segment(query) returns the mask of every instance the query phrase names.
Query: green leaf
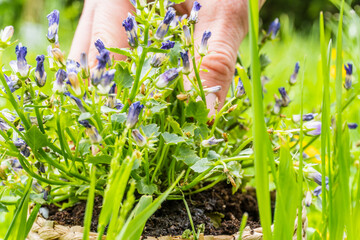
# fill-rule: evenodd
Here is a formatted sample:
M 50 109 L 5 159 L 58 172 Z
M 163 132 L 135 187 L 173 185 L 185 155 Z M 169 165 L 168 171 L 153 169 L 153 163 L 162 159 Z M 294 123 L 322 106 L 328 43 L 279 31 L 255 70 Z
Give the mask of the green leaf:
M 114 80 L 116 83 L 118 88 L 129 88 L 132 86 L 134 79 L 130 73 L 129 69 L 127 67 L 123 67 L 121 64 L 117 64 L 115 67 L 116 70 Z
M 78 150 L 81 155 L 83 156 L 89 154 L 90 152 L 91 143 L 88 141 L 81 141 L 78 146 Z
M 178 60 L 180 57 L 180 53 L 182 50 L 181 45 L 180 43 L 176 43 L 172 49 L 170 51 L 168 55 L 169 55 L 169 60 L 172 66 L 178 66 Z
M 182 128 L 183 132 L 186 133 L 190 133 L 193 137 L 194 133 L 194 130 L 198 127 L 193 123 L 185 123 L 183 127 Z
M 182 129 L 181 128 L 178 122 L 175 121 L 173 117 L 169 116 L 168 115 L 167 120 L 172 128 L 175 134 L 176 133 L 182 135 L 183 135 Z
M 47 136 L 40 131 L 37 126 L 32 126 L 25 134 L 27 144 L 30 146 L 33 151 L 35 151 L 39 149 L 40 148 L 47 146 L 48 143 Z
M 211 167 L 211 163 L 208 159 L 204 158 L 202 158 L 193 165 L 190 168 L 196 172 L 201 173 L 205 171 L 210 167 Z
M 3 212 L 9 212 L 9 211 L 5 205 L 0 202 L 0 213 Z
M 136 182 L 136 188 L 139 193 L 140 194 L 144 194 L 151 195 L 158 191 L 158 187 L 157 185 L 153 183 L 149 184 L 146 183 L 146 179 L 145 178 L 141 178 L 140 180 Z
M 216 160 L 220 158 L 220 155 L 215 152 L 216 151 L 210 150 L 207 156 L 207 159 L 210 160 Z
M 92 114 L 88 112 L 84 113 L 83 113 L 79 116 L 78 121 L 87 120 L 85 119 L 90 119 L 92 116 Z
M 87 162 L 95 164 L 110 164 L 112 157 L 109 155 L 102 155 L 98 156 L 88 156 L 87 158 Z
M 182 144 L 179 148 L 177 152 L 173 157 L 178 161 L 181 161 L 185 163 L 186 165 L 191 166 L 195 164 L 196 162 L 200 160 L 200 158 L 193 149 L 189 148 L 191 147 L 185 144 Z
M 162 109 L 166 109 L 168 104 L 164 103 L 160 103 L 156 101 L 153 102 L 155 102 L 151 108 L 150 109 L 151 113 L 153 114 L 160 113 Z
M 199 101 L 197 102 L 190 102 L 188 106 L 186 107 L 185 114 L 186 117 L 191 117 L 193 118 L 200 123 L 205 123 L 208 121 L 208 117 L 207 116 L 209 112 L 204 103 L 205 102 Z
M 115 53 L 126 56 L 131 58 L 131 51 L 127 48 L 121 48 L 123 49 L 117 48 L 107 48 L 109 51 Z
M 141 125 L 140 127 L 146 136 L 146 137 L 150 137 L 152 136 L 156 137 L 160 135 L 159 128 L 160 127 L 156 124 L 151 124 L 147 125 Z
M 81 185 L 78 190 L 77 190 L 75 194 L 76 196 L 81 195 L 86 191 L 89 189 L 89 185 Z
M 199 124 L 201 125 L 197 128 L 196 128 L 194 132 L 195 138 L 196 141 L 200 141 L 206 139 L 207 139 L 209 132 L 210 132 L 206 124 Z
M 114 129 L 119 129 L 122 123 L 124 123 L 126 121 L 127 117 L 126 113 L 117 113 L 119 114 L 115 114 L 111 115 L 111 120 L 113 128 Z
M 184 139 L 183 138 L 178 136 L 178 135 L 166 132 L 165 132 L 161 134 L 163 137 L 167 145 L 168 144 L 178 144 L 176 143 L 184 142 Z

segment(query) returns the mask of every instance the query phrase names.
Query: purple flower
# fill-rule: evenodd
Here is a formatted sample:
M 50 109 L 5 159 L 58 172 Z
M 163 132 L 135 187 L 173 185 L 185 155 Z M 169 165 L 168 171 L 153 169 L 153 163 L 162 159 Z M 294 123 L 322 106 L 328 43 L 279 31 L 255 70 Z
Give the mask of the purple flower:
M 236 90 L 236 96 L 237 98 L 241 98 L 241 97 L 245 96 L 246 92 L 245 91 L 245 87 L 244 89 L 243 83 L 240 77 L 239 76 L 238 84 Z
M 80 61 L 80 65 L 82 73 L 82 77 L 84 78 L 88 78 L 89 76 L 89 68 L 87 55 L 84 51 L 82 54 L 81 52 Z
M 66 92 L 63 94 L 69 97 L 74 100 L 77 105 L 79 109 L 82 113 L 86 112 L 86 110 L 83 105 L 81 100 L 78 98 L 77 98 L 69 93 L 70 92 Z
M 150 63 L 151 66 L 157 68 L 161 66 L 162 66 L 165 61 L 167 57 L 167 54 L 163 53 L 155 53 Z M 169 40 L 167 41 L 162 43 L 162 47 L 161 45 L 160 49 L 167 50 L 168 50 L 174 47 L 175 44 L 176 43 Z
M 356 123 L 348 123 L 348 128 L 351 129 L 356 129 L 358 126 L 358 124 Z
M 116 70 L 115 69 L 111 69 L 103 74 L 102 79 L 99 85 L 97 86 L 99 93 L 104 95 L 109 93 L 109 92 L 113 85 L 113 81 Z
M 105 49 L 103 49 L 100 54 L 100 55 L 97 56 L 98 61 L 98 65 L 97 66 L 92 74 L 91 79 L 93 85 L 96 86 L 101 82 L 107 63 L 111 62 L 110 58 L 109 51 Z
M 159 48 L 161 49 L 166 50 L 172 49 L 174 47 L 175 43 L 175 42 L 168 40 L 165 42 L 160 43 L 163 45 Z
M 294 85 L 296 83 L 297 77 L 300 67 L 299 62 L 296 62 L 294 71 L 290 77 L 289 83 L 292 85 Z
M 70 84 L 76 96 L 80 96 L 82 93 L 80 82 L 78 75 L 80 64 L 74 60 L 68 59 L 66 63 L 66 67 L 68 75 L 68 81 Z
M 190 64 L 188 51 L 183 51 L 185 52 L 180 52 L 181 57 L 183 65 L 182 72 L 187 75 L 188 74 L 190 73 Z
M 132 47 L 137 47 L 138 43 L 137 29 L 137 25 L 135 19 L 136 18 L 129 13 L 127 18 L 124 20 L 122 24 L 125 29 L 126 33 L 127 33 L 129 45 Z
M 277 34 L 280 29 L 280 23 L 278 18 L 276 18 L 270 25 L 268 31 L 268 33 L 266 34 L 270 35 L 271 33 L 271 38 L 273 39 L 275 38 Z
M 146 143 L 146 138 L 142 135 L 138 129 L 133 129 L 132 132 L 132 136 L 134 139 L 136 143 L 139 147 L 143 147 Z
M 57 93 L 62 93 L 64 92 L 66 88 L 65 83 L 65 79 L 67 78 L 67 74 L 63 69 L 59 69 L 56 74 L 56 79 L 53 84 L 53 91 Z
M 176 13 L 174 9 L 170 7 L 166 13 L 166 14 L 163 21 L 160 24 L 155 34 L 155 39 L 159 40 L 163 40 L 168 31 L 169 27 L 169 25 L 173 20 L 176 15 Z
M 165 72 L 158 77 L 156 82 L 155 84 L 157 88 L 161 89 L 166 87 L 171 82 L 176 79 L 179 75 L 180 70 L 181 71 L 180 67 L 179 69 L 175 68 L 171 68 L 173 69 L 170 69 Z
M 192 41 L 191 40 L 191 34 L 188 26 L 187 25 L 183 25 L 184 38 L 185 42 L 185 46 L 191 46 Z
M 95 46 L 99 53 L 101 53 L 102 50 L 105 49 L 105 46 L 101 39 L 97 39 L 94 44 L 95 44 Z
M 105 105 L 106 106 L 113 109 L 121 110 L 123 108 L 123 104 L 117 99 L 116 98 L 115 90 L 116 88 L 116 84 L 114 83 L 110 89 L 109 91 L 109 95 L 107 101 Z
M 322 188 L 323 187 L 319 186 L 315 188 L 313 192 L 314 196 L 318 197 L 321 193 L 322 192 Z
M 224 139 L 216 139 L 215 137 L 211 137 L 211 138 L 207 140 L 203 140 L 201 143 L 202 146 L 205 147 L 209 147 L 217 145 L 219 143 L 224 141 Z
M 22 83 L 20 79 L 15 75 L 13 75 L 9 77 L 4 74 L 5 79 L 7 84 L 10 89 L 11 93 L 15 92 L 15 91 L 21 87 Z M 4 87 L 2 88 L 5 93 L 6 91 Z
M 37 65 L 35 71 L 35 80 L 37 84 L 39 87 L 43 87 L 45 85 L 46 81 L 46 77 L 47 77 L 46 73 L 44 69 L 44 64 L 45 56 L 43 55 L 39 55 L 36 57 Z
M 58 10 L 54 10 L 49 14 L 47 16 L 49 23 L 48 31 L 47 36 L 48 40 L 52 43 L 58 44 L 58 35 L 59 17 L 59 12 Z
M 135 126 L 138 120 L 138 118 L 141 112 L 144 107 L 144 105 L 143 105 L 138 101 L 139 102 L 135 102 L 130 105 L 128 114 L 127 119 L 126 126 L 129 128 L 131 128 Z
M 195 24 L 198 20 L 198 13 L 200 9 L 202 6 L 196 1 L 195 1 L 188 20 L 189 20 L 189 23 Z
M 90 139 L 92 143 L 92 144 L 96 144 L 101 142 L 102 141 L 102 137 L 99 134 L 97 129 L 88 122 L 90 121 L 84 120 L 78 122 L 86 128 L 86 132 Z
M 310 121 L 314 119 L 317 114 L 310 113 L 308 114 L 304 114 L 303 117 L 303 121 Z M 300 119 L 300 115 L 293 115 L 292 118 L 294 122 L 299 122 L 301 118 Z
M 14 140 L 14 145 L 18 148 L 23 156 L 28 157 L 30 156 L 30 150 L 28 146 L 25 141 L 19 138 L 15 141 Z
M 20 43 L 16 46 L 15 51 L 17 57 L 17 61 L 12 61 L 11 60 L 10 65 L 15 73 L 19 73 L 21 77 L 26 78 L 28 75 L 30 69 L 30 65 L 27 64 L 26 58 L 27 52 L 27 48 Z
M 205 31 L 203 34 L 201 43 L 198 51 L 201 56 L 203 56 L 207 54 L 208 46 L 208 41 L 211 36 L 211 32 L 209 31 Z
M 284 87 L 282 87 L 278 89 L 280 94 L 281 94 L 281 99 L 282 101 L 281 106 L 283 107 L 287 107 L 289 105 L 290 101 L 290 100 Z
M 344 85 L 345 89 L 349 90 L 351 88 L 352 84 L 352 80 L 353 66 L 351 63 L 348 63 L 344 65 L 344 66 L 346 73 L 345 81 Z
M 321 122 L 317 121 L 312 121 L 310 122 L 306 122 L 304 125 L 305 134 L 311 136 L 317 136 L 321 134 Z

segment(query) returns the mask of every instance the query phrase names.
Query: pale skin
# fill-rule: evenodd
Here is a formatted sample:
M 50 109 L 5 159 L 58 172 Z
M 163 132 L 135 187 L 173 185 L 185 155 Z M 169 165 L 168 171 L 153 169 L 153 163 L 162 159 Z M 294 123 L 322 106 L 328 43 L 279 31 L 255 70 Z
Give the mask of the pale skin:
M 218 98 L 221 107 L 225 99 L 233 77 L 238 49 L 248 30 L 247 0 L 197 0 L 202 6 L 199 12 L 199 20 L 195 27 L 194 36 L 195 42 L 195 46 L 199 46 L 201 41 L 202 36 L 205 30 L 209 30 L 213 33 L 209 41 L 208 55 L 203 58 L 201 68 L 209 70 L 206 72 L 201 71 L 200 76 L 203 81 L 204 87 L 210 87 L 220 85 L 222 88 L 220 92 L 208 94 L 206 98 L 207 102 L 207 106 L 210 110 L 209 115 L 213 115 L 215 111 L 214 107 Z M 124 48 L 129 46 L 126 34 L 121 22 L 127 17 L 128 12 L 133 13 L 135 9 L 129 0 L 85 0 L 83 11 L 73 40 L 69 58 L 79 60 L 81 52 L 86 52 L 89 56 L 89 63 L 90 67 L 94 67 L 97 63 L 96 56 L 98 53 L 93 43 L 98 39 L 101 39 L 107 47 L 113 47 Z M 174 6 L 179 15 L 187 14 L 190 15 L 194 0 L 186 0 L 184 3 Z M 120 60 L 125 58 L 119 55 L 114 55 L 115 59 Z M 195 57 L 198 61 L 201 57 L 196 55 Z M 261 6 L 264 1 L 259 1 Z

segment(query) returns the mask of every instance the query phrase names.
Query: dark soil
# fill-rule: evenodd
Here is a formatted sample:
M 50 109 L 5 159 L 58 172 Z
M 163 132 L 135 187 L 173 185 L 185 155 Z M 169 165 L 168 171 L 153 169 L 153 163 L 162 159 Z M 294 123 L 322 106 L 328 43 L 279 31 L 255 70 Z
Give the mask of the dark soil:
M 247 224 L 252 228 L 260 227 L 258 210 L 255 189 L 248 189 L 244 192 L 239 191 L 232 195 L 231 184 L 219 183 L 214 187 L 206 191 L 187 197 L 187 201 L 195 227 L 201 224 L 205 224 L 205 235 L 222 235 L 233 234 L 238 231 L 243 213 L 247 212 L 249 216 Z M 148 221 L 145 228 L 143 235 L 156 237 L 170 235 L 180 235 L 187 229 L 191 229 L 190 223 L 184 203 L 181 199 L 174 201 L 165 201 L 162 205 Z M 49 206 L 50 214 L 49 219 L 57 222 L 63 225 L 79 225 L 83 226 L 83 221 L 85 213 L 86 203 L 80 202 L 74 206 L 59 212 L 57 207 L 53 205 Z M 99 215 L 101 210 L 102 198 L 96 196 L 94 205 L 93 220 L 91 227 L 92 232 L 96 230 Z M 274 209 L 274 193 L 272 193 L 272 209 Z

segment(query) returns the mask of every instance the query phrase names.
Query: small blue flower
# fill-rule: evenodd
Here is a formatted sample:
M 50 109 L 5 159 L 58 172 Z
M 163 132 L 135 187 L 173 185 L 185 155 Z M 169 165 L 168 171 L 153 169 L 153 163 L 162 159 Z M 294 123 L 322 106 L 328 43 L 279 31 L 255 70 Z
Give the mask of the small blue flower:
M 196 1 L 195 1 L 188 20 L 189 20 L 189 23 L 195 24 L 198 20 L 198 13 L 200 9 L 202 6 Z
M 131 128 L 135 126 L 138 120 L 138 118 L 141 112 L 144 107 L 144 105 L 143 105 L 138 101 L 139 102 L 135 102 L 130 105 L 128 114 L 127 119 L 126 126 L 129 128 Z
M 294 85 L 296 83 L 297 77 L 300 67 L 299 62 L 296 62 L 294 71 L 290 77 L 289 83 L 292 85 Z
M 82 73 L 82 77 L 84 78 L 88 78 L 89 76 L 89 68 L 87 55 L 84 51 L 82 54 L 81 52 L 80 59 L 80 65 Z
M 134 139 L 136 143 L 139 147 L 143 147 L 146 143 L 147 142 L 145 137 L 142 135 L 138 129 L 133 129 L 132 132 L 132 136 Z
M 173 20 L 176 15 L 176 13 L 174 9 L 170 7 L 166 13 L 166 14 L 163 21 L 160 24 L 155 34 L 155 39 L 159 40 L 163 40 L 168 31 L 169 27 L 169 25 Z
M 168 40 L 165 42 L 160 43 L 163 45 L 159 48 L 161 49 L 166 50 L 172 49 L 175 45 L 175 42 L 173 41 Z
M 190 69 L 189 52 L 187 51 L 183 51 L 185 52 L 180 52 L 181 57 L 183 65 L 182 71 L 185 75 L 189 74 L 191 70 Z
M 4 74 L 5 79 L 7 84 L 10 89 L 11 93 L 15 92 L 17 90 L 21 87 L 22 83 L 20 79 L 15 75 L 12 75 L 9 77 Z M 5 93 L 6 93 L 6 91 L 4 87 L 2 88 Z
M 277 34 L 280 29 L 280 23 L 278 18 L 276 18 L 270 25 L 267 33 L 269 37 L 270 33 L 271 34 L 271 38 L 273 39 L 275 38 Z
M 289 96 L 288 96 L 286 91 L 284 87 L 281 87 L 278 89 L 280 94 L 281 94 L 281 101 L 282 99 L 281 107 L 287 107 L 289 105 L 290 101 Z
M 26 58 L 27 52 L 27 48 L 20 43 L 16 46 L 15 51 L 17 57 L 17 61 L 11 61 L 10 64 L 11 67 L 15 73 L 19 73 L 19 75 L 23 78 L 29 77 L 28 76 L 30 68 L 30 65 L 27 64 Z
M 52 43 L 58 44 L 58 35 L 59 17 L 59 12 L 58 10 L 54 10 L 49 14 L 47 16 L 49 23 L 48 31 L 47 36 L 48 40 Z
M 191 39 L 191 34 L 188 26 L 187 25 L 183 25 L 184 38 L 185 42 L 185 46 L 189 47 L 189 45 L 190 47 L 192 42 Z
M 345 89 L 349 90 L 351 88 L 352 84 L 352 79 L 353 69 L 353 65 L 350 63 L 346 64 L 344 66 L 346 73 L 345 81 L 344 85 Z
M 169 83 L 176 79 L 179 75 L 180 70 L 181 71 L 180 67 L 179 69 L 175 68 L 171 68 L 173 69 L 170 69 L 165 72 L 158 77 L 156 83 L 155 82 L 156 87 L 160 89 L 164 88 L 169 85 Z
M 101 142 L 102 141 L 102 137 L 99 134 L 97 129 L 88 122 L 90 121 L 84 120 L 78 122 L 86 128 L 86 132 L 90 139 L 92 143 L 92 144 L 96 144 Z
M 216 139 L 215 137 L 211 137 L 211 138 L 207 140 L 203 140 L 201 143 L 202 146 L 205 147 L 211 147 L 217 145 L 219 143 L 224 141 L 224 139 Z
M 64 92 L 66 88 L 65 83 L 65 79 L 67 78 L 67 74 L 63 69 L 59 69 L 56 74 L 56 79 L 53 84 L 53 91 L 57 93 L 62 93 Z
M 314 119 L 317 114 L 311 113 L 307 113 L 309 114 L 304 114 L 302 118 L 303 118 L 303 121 L 310 121 Z M 300 115 L 293 115 L 292 118 L 294 122 L 299 122 L 301 120 Z
M 351 129 L 356 129 L 358 126 L 358 124 L 356 123 L 348 123 L 348 128 Z
M 306 122 L 304 125 L 305 134 L 311 136 L 317 136 L 321 134 L 321 122 L 317 121 L 312 121 L 310 122 Z
M 77 98 L 69 93 L 70 92 L 66 92 L 63 94 L 69 97 L 74 100 L 77 105 L 79 109 L 82 113 L 86 112 L 86 110 L 83 105 L 81 100 L 78 98 Z
M 129 45 L 132 47 L 137 47 L 138 45 L 137 27 L 136 20 L 135 22 L 135 17 L 133 16 L 129 13 L 127 18 L 124 20 L 122 24 L 125 29 L 126 33 L 127 33 Z
M 19 138 L 15 141 L 14 140 L 14 145 L 18 148 L 23 156 L 28 157 L 30 156 L 30 150 L 26 142 L 23 140 Z
M 211 36 L 211 32 L 209 31 L 205 31 L 203 34 L 201 43 L 199 49 L 199 51 L 198 51 L 201 56 L 203 56 L 207 54 L 208 48 L 208 41 Z
M 95 44 L 95 46 L 99 53 L 101 53 L 102 50 L 105 49 L 105 46 L 101 39 L 97 39 L 94 44 Z
M 92 74 L 91 79 L 93 85 L 96 86 L 101 82 L 106 66 L 110 59 L 109 51 L 105 49 L 103 49 L 100 54 L 96 57 L 98 60 L 98 64 L 96 68 L 94 70 Z
M 239 76 L 238 84 L 236 90 L 236 97 L 238 98 L 240 98 L 246 95 L 245 89 L 242 81 Z
M 102 79 L 100 83 L 97 87 L 100 94 L 104 94 L 102 95 L 108 94 L 111 89 L 113 85 L 113 81 L 116 70 L 115 69 L 111 69 L 103 74 Z
M 47 77 L 46 73 L 44 69 L 44 64 L 45 56 L 43 55 L 39 55 L 36 57 L 37 65 L 35 71 L 35 80 L 37 84 L 39 87 L 43 87 L 45 85 L 46 81 L 46 77 Z
M 321 194 L 322 190 L 322 188 L 323 187 L 319 186 L 315 188 L 313 192 L 313 194 L 316 198 L 317 197 Z

